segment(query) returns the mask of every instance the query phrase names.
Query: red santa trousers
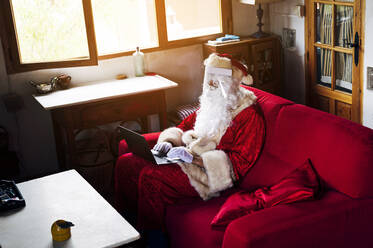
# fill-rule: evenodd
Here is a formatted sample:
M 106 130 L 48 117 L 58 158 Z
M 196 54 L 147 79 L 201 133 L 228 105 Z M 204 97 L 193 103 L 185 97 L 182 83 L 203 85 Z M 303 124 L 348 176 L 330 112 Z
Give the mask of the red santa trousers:
M 138 228 L 145 230 L 152 230 L 164 228 L 164 222 L 165 210 L 167 205 L 174 204 L 180 199 L 191 197 L 197 197 L 198 195 L 194 188 L 190 185 L 188 177 L 186 175 L 177 164 L 173 164 L 157 166 L 131 153 L 128 153 L 121 156 L 117 163 L 116 170 L 116 178 L 119 178 L 122 187 L 119 187 L 121 192 L 116 192 L 116 206 L 121 209 L 125 208 L 134 211 L 138 210 Z

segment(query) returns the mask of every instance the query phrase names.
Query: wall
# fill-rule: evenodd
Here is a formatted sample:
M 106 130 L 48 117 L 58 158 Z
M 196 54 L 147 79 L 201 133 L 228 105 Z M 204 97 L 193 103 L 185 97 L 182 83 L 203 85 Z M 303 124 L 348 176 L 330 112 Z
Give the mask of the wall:
M 305 57 L 304 28 L 304 24 L 305 18 L 297 16 L 296 10 L 295 8 L 297 4 L 304 4 L 304 0 L 287 0 L 287 1 L 271 4 L 269 8 L 270 18 L 270 31 L 281 36 L 283 28 L 296 29 L 296 45 L 295 49 L 284 49 L 283 54 L 283 58 L 284 64 L 283 73 L 284 85 L 283 96 L 295 102 L 305 104 L 305 79 L 304 75 L 305 71 L 304 55 Z
M 373 12 L 373 1 L 366 0 L 366 7 L 365 30 L 365 37 L 364 60 L 364 80 L 362 92 L 363 92 L 363 121 L 363 125 L 369 127 L 373 129 L 373 90 L 367 90 L 367 66 L 373 67 L 373 55 L 372 57 L 373 51 L 373 30 L 369 25 L 373 24 L 373 15 L 368 14 Z
M 256 25 L 258 22 L 256 17 L 256 13 L 257 7 L 245 4 L 238 3 L 238 0 L 232 0 L 233 18 L 234 34 L 241 36 L 248 36 L 254 33 L 259 29 Z M 269 12 L 268 8 L 265 3 L 262 7 L 264 11 L 264 15 L 262 21 L 264 24 L 263 31 L 267 32 L 270 31 L 270 25 Z
M 72 81 L 76 83 L 86 81 L 94 81 L 114 78 L 116 74 L 123 73 L 133 76 L 133 68 L 130 56 L 100 61 L 98 66 L 42 70 L 11 75 L 8 77 L 5 70 L 4 59 L 2 49 L 0 49 L 0 97 L 11 91 L 21 95 L 26 106 L 16 114 L 7 113 L 0 99 L 0 125 L 5 126 L 10 133 L 12 149 L 16 150 L 21 160 L 21 169 L 23 175 L 31 176 L 55 171 L 58 167 L 55 149 L 54 137 L 51 118 L 49 112 L 44 110 L 32 97 L 33 89 L 28 84 L 28 80 L 41 81 L 46 81 L 57 74 L 66 73 L 72 76 Z M 148 71 L 154 71 L 178 83 L 178 88 L 167 91 L 166 98 L 169 110 L 180 104 L 196 101 L 201 91 L 201 85 L 203 78 L 203 57 L 201 44 L 192 46 L 145 54 L 145 58 Z M 255 7 L 242 5 L 233 0 L 234 32 L 241 35 L 247 35 L 255 31 L 253 23 L 256 23 Z

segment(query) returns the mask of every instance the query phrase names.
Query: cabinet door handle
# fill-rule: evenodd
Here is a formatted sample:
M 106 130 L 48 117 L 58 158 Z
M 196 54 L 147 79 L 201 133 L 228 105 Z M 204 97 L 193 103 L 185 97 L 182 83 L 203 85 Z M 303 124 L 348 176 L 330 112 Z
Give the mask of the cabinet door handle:
M 354 55 L 355 61 L 355 65 L 358 66 L 359 62 L 359 54 L 360 42 L 360 38 L 358 32 L 356 32 L 355 35 L 354 43 L 344 43 L 347 45 L 351 48 L 354 48 Z
M 254 73 L 255 68 L 253 63 L 250 67 L 252 73 L 253 71 Z

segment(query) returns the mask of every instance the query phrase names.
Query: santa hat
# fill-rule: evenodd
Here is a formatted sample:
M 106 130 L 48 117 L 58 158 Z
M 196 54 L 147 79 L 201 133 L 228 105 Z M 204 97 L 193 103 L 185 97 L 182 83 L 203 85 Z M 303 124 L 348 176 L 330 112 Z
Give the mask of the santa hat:
M 252 76 L 248 73 L 248 69 L 246 65 L 235 59 L 230 55 L 228 54 L 220 54 L 212 53 L 205 61 L 205 65 L 209 67 L 221 68 L 228 69 L 232 70 L 232 77 L 236 79 L 242 83 L 243 84 L 247 85 L 251 85 L 253 82 Z

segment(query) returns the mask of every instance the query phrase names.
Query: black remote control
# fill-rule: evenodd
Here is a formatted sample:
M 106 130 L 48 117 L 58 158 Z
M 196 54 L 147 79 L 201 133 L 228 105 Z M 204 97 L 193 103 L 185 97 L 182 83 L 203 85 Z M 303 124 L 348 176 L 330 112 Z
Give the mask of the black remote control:
M 0 180 L 0 212 L 6 211 L 8 210 L 20 208 L 26 206 L 25 201 L 21 193 L 16 185 L 14 181 L 2 180 Z

